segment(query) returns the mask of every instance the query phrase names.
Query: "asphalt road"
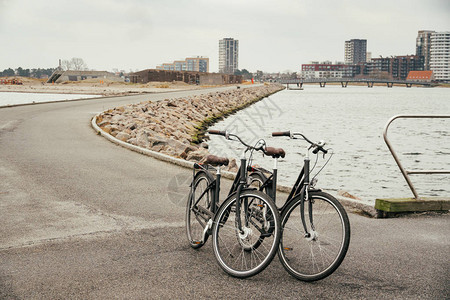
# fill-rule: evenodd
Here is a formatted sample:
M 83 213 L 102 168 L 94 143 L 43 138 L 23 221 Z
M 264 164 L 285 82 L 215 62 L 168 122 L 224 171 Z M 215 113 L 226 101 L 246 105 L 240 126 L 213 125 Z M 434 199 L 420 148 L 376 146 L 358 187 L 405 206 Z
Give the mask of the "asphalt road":
M 304 283 L 291 278 L 276 258 L 265 271 L 252 278 L 241 280 L 227 276 L 215 262 L 210 241 L 201 250 L 193 250 L 188 246 L 185 235 L 183 197 L 191 171 L 135 153 L 111 143 L 96 134 L 90 126 L 90 119 L 98 112 L 128 103 L 185 96 L 203 91 L 180 92 L 35 105 L 0 109 L 0 299 L 85 299 L 214 298 L 397 299 L 445 299 L 450 297 L 450 216 L 439 214 L 414 215 L 393 219 L 370 219 L 350 212 L 352 237 L 349 251 L 342 265 L 332 276 L 315 283 Z

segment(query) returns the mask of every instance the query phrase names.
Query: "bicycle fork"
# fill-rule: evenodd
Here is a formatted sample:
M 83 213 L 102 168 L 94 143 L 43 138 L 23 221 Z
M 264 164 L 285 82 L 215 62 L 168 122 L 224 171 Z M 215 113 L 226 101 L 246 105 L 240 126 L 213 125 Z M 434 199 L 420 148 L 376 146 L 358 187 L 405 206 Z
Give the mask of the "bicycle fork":
M 309 176 L 310 170 L 310 159 L 308 155 L 304 158 L 304 181 L 300 196 L 301 197 L 300 210 L 300 214 L 305 234 L 305 238 L 312 240 L 316 239 L 317 235 L 313 221 L 313 214 L 312 201 L 309 197 L 309 186 L 310 180 Z M 306 224 L 305 211 L 305 201 L 309 201 L 308 210 L 308 215 L 310 226 L 310 231 Z
M 236 214 L 238 229 L 240 234 L 244 234 L 244 230 L 242 225 L 241 214 L 241 201 L 240 196 L 242 189 L 243 185 L 244 187 L 246 183 L 246 160 L 244 157 L 242 160 L 241 158 L 240 174 L 240 178 L 239 185 L 236 192 Z M 248 200 L 246 197 L 244 200 L 244 206 L 245 228 L 249 227 L 248 224 L 248 214 L 247 216 L 248 208 Z

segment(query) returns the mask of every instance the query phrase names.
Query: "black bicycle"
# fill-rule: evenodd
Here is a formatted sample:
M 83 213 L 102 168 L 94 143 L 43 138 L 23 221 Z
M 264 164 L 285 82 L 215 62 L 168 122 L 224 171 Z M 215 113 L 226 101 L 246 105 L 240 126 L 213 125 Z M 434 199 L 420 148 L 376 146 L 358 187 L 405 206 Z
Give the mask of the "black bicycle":
M 202 247 L 212 233 L 214 254 L 221 268 L 230 275 L 241 278 L 249 277 L 257 274 L 270 264 L 277 251 L 281 235 L 280 217 L 276 206 L 271 198 L 266 194 L 248 186 L 247 179 L 247 165 L 246 152 L 251 151 L 266 151 L 261 147 L 249 146 L 236 135 L 224 131 L 210 130 L 207 133 L 225 136 L 226 140 L 236 140 L 242 143 L 246 148 L 241 159 L 241 165 L 226 200 L 219 205 L 220 184 L 221 174 L 220 167 L 228 164 L 228 159 L 210 155 L 206 159 L 205 164 L 194 164 L 192 181 L 186 211 L 186 231 L 190 246 L 196 249 Z M 212 175 L 215 170 L 216 176 Z
M 317 181 L 316 175 L 310 181 L 310 164 L 309 151 L 318 156 L 321 152 L 324 156 L 329 152 L 324 148 L 325 142 L 314 143 L 302 134 L 287 132 L 273 132 L 272 136 L 287 136 L 293 139 L 301 138 L 310 144 L 306 152 L 303 167 L 284 205 L 279 208 L 283 233 L 280 241 L 278 255 L 285 269 L 295 278 L 305 281 L 314 281 L 322 279 L 333 273 L 343 261 L 350 243 L 350 226 L 348 217 L 344 208 L 333 196 L 314 187 Z M 250 167 L 249 181 L 261 191 L 267 194 L 276 202 L 277 163 L 278 157 L 284 157 L 284 150 L 273 148 L 271 152 L 275 162 L 273 172 L 260 168 Z M 325 165 L 329 162 L 330 156 Z

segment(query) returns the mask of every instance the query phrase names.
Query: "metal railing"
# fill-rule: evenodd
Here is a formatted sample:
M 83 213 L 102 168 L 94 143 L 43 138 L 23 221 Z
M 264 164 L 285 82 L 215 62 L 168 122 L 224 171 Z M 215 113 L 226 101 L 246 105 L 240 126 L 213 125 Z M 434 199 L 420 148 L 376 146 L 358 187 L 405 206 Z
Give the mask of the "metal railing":
M 405 170 L 401 163 L 390 142 L 387 137 L 387 132 L 390 125 L 394 120 L 401 118 L 407 119 L 410 118 L 450 118 L 450 115 L 396 115 L 389 120 L 386 125 L 383 134 L 384 139 L 391 153 L 407 183 L 411 190 L 413 194 L 415 199 L 418 200 L 419 196 L 410 179 L 409 175 L 412 174 L 450 174 L 450 170 Z

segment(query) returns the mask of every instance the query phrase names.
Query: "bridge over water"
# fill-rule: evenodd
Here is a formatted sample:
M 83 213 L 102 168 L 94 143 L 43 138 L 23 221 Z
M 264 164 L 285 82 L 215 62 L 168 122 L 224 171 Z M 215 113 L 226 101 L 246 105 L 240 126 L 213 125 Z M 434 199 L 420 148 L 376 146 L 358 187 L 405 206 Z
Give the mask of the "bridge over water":
M 404 85 L 409 88 L 414 85 L 425 86 L 431 86 L 434 84 L 431 82 L 416 81 L 406 80 L 400 80 L 378 79 L 369 79 L 371 78 L 364 79 L 342 78 L 314 78 L 312 79 L 283 79 L 279 81 L 282 84 L 286 84 L 288 89 L 290 84 L 294 84 L 301 88 L 302 88 L 303 84 L 310 84 L 319 83 L 321 87 L 325 87 L 327 83 L 340 83 L 343 88 L 347 87 L 348 83 L 366 83 L 369 88 L 373 87 L 375 83 L 379 83 L 386 84 L 389 89 L 395 85 Z

